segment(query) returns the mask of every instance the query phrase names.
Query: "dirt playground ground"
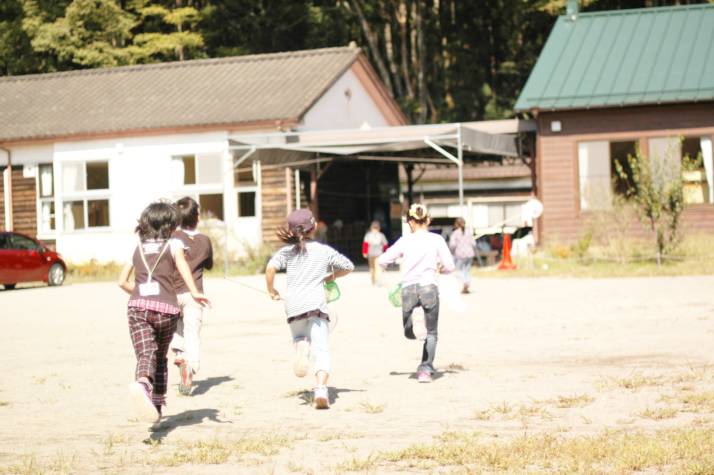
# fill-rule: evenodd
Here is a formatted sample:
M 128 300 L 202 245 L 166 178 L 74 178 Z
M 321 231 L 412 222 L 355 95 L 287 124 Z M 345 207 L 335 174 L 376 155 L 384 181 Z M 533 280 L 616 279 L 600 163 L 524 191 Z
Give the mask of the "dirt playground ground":
M 439 370 L 433 384 L 417 384 L 413 374 L 420 355 L 420 344 L 401 337 L 400 312 L 388 303 L 386 287 L 370 288 L 368 274 L 358 272 L 341 281 L 342 297 L 336 306 L 340 320 L 330 338 L 334 370 L 330 381 L 331 409 L 317 412 L 310 404 L 311 378 L 298 379 L 292 373 L 292 347 L 280 304 L 242 285 L 221 279 L 209 279 L 205 288 L 215 304 L 203 333 L 203 359 L 192 397 L 176 395 L 177 371 L 171 366 L 168 405 L 162 425 L 155 433 L 129 418 L 127 391 L 135 361 L 127 330 L 124 295 L 113 283 L 78 284 L 55 288 L 39 287 L 0 292 L 3 330 L 0 334 L 0 473 L 387 473 L 536 470 L 537 465 L 508 466 L 514 455 L 492 451 L 495 446 L 547 435 L 554 440 L 583 440 L 608 434 L 655 434 L 669 430 L 712 430 L 714 421 L 714 277 L 587 279 L 490 279 L 478 274 L 464 314 L 442 307 L 436 365 Z M 467 437 L 490 449 L 494 459 L 463 458 L 464 451 L 445 456 L 450 440 Z M 588 469 L 607 472 L 642 468 L 649 472 L 676 471 L 665 459 L 659 466 L 607 465 Z M 237 278 L 244 284 L 263 288 L 262 276 Z M 427 455 L 434 445 L 444 444 L 437 457 Z

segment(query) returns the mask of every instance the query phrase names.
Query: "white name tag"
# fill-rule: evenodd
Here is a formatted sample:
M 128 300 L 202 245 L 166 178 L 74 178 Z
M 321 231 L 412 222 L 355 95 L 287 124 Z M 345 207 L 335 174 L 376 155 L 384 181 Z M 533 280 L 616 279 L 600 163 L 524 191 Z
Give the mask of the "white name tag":
M 151 281 L 143 284 L 139 284 L 139 293 L 142 297 L 159 295 L 160 291 L 158 282 Z

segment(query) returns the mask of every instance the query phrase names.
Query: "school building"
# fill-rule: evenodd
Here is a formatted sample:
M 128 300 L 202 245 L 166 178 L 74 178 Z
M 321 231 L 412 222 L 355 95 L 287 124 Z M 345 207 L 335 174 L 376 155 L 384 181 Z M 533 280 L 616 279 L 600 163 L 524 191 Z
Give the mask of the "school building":
M 616 173 L 616 163 L 624 164 L 628 155 L 634 155 L 637 149 L 654 160 L 668 160 L 678 167 L 685 155 L 691 158 L 682 170 L 687 204 L 683 217 L 686 231 L 714 233 L 714 181 L 712 159 L 712 141 L 714 137 L 714 4 L 623 10 L 587 13 L 579 12 L 577 1 L 568 1 L 568 12 L 558 19 L 515 106 L 517 111 L 530 113 L 535 119 L 537 127 L 536 152 L 536 190 L 545 210 L 539 222 L 539 237 L 548 240 L 575 240 L 590 216 L 611 208 L 613 194 L 623 192 L 623 185 Z
M 0 166 L 4 175 L 0 189 L 0 229 L 14 229 L 53 244 L 69 261 L 78 262 L 94 258 L 101 261 L 124 260 L 133 243 L 132 232 L 141 211 L 152 199 L 194 196 L 206 216 L 227 224 L 231 237 L 255 246 L 281 223 L 293 202 L 290 196 L 295 176 L 282 167 L 264 167 L 257 175 L 254 168 L 235 167 L 234 152 L 230 148 L 230 138 L 236 134 L 332 128 L 380 127 L 405 124 L 406 118 L 387 93 L 359 48 L 346 47 L 304 51 L 0 78 Z

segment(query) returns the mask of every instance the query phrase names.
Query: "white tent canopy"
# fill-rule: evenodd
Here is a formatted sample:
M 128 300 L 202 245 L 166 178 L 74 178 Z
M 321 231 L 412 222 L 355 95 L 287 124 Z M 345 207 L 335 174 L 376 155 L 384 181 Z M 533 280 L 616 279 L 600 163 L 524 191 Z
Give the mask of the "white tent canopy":
M 459 200 L 462 207 L 464 203 L 463 192 L 463 152 L 512 157 L 519 157 L 518 133 L 535 131 L 535 122 L 513 119 L 508 120 L 456 123 L 341 130 L 333 130 L 260 134 L 236 134 L 230 138 L 230 148 L 239 152 L 235 162 L 236 167 L 259 150 L 283 151 L 280 153 L 261 153 L 261 161 L 266 160 L 268 164 L 310 163 L 311 158 L 316 161 L 315 154 L 326 156 L 358 156 L 356 158 L 394 160 L 405 162 L 435 160 L 403 157 L 359 156 L 363 154 L 412 151 L 422 149 L 432 149 L 438 152 L 442 160 L 446 159 L 458 166 L 459 184 Z M 455 154 L 448 152 L 446 148 L 455 150 Z

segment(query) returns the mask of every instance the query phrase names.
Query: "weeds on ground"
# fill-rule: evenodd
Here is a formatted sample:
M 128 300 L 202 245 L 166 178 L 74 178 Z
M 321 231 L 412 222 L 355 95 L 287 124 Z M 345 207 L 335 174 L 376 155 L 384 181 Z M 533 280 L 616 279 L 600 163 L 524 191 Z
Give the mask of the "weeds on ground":
M 520 436 L 504 442 L 485 439 L 477 434 L 456 433 L 446 434 L 431 444 L 417 444 L 401 450 L 374 454 L 365 460 L 353 460 L 341 467 L 345 469 L 387 469 L 391 466 L 430 468 L 458 467 L 469 472 L 525 472 L 556 471 L 560 473 L 618 473 L 634 471 L 667 471 L 686 474 L 711 473 L 714 469 L 714 428 L 702 429 L 670 429 L 651 434 L 608 431 L 596 436 L 569 438 L 562 435 L 544 434 Z
M 566 408 L 583 407 L 593 402 L 594 398 L 588 395 L 583 393 L 584 394 L 576 394 L 568 396 L 558 396 L 556 399 L 544 401 L 551 403 L 555 405 L 559 408 Z
M 707 391 L 705 392 L 684 392 L 679 394 L 678 397 L 679 401 L 684 405 L 684 410 L 690 412 L 710 412 L 714 413 L 714 391 Z
M 258 437 L 240 439 L 236 441 L 228 441 L 216 439 L 206 441 L 188 442 L 179 442 L 175 450 L 168 454 L 164 455 L 153 461 L 153 465 L 172 467 L 187 464 L 221 464 L 226 462 L 231 458 L 243 459 L 249 455 L 271 456 L 276 454 L 282 449 L 289 446 L 291 442 L 288 438 L 276 435 L 266 435 Z
M 348 432 L 329 432 L 331 433 L 326 433 L 318 435 L 316 439 L 320 442 L 327 442 L 335 440 L 356 439 L 363 438 L 365 435 L 356 433 Z
M 660 386 L 665 382 L 661 376 L 647 375 L 640 373 L 634 373 L 629 376 L 618 378 L 605 378 L 598 385 L 600 389 L 618 388 L 625 389 L 632 391 L 637 391 L 645 387 Z
M 657 420 L 661 420 L 674 418 L 678 413 L 678 409 L 673 407 L 662 407 L 658 408 L 647 408 L 643 411 L 638 414 L 639 417 L 648 419 Z
M 385 407 L 383 404 L 379 404 L 368 401 L 363 401 L 359 404 L 359 408 L 364 412 L 371 414 L 375 414 L 382 413 Z
M 1 401 L 0 402 L 0 407 L 6 407 L 10 405 L 10 402 L 8 401 L 3 401 L 5 400 Z

